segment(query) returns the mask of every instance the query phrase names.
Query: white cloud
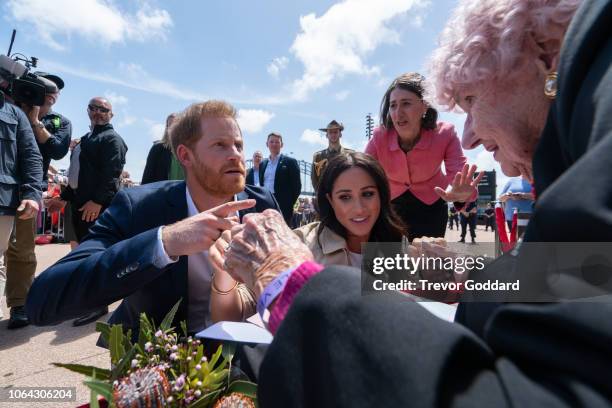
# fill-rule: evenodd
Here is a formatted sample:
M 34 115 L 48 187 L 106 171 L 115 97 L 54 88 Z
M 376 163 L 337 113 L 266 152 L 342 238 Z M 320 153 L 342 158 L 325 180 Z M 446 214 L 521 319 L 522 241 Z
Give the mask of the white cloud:
M 237 120 L 243 132 L 252 133 L 256 133 L 261 131 L 270 121 L 274 117 L 274 113 L 263 110 L 253 109 L 241 109 L 238 111 Z
M 348 74 L 371 75 L 380 73 L 380 68 L 376 66 L 369 66 L 363 60 L 379 46 L 386 43 L 399 43 L 399 33 L 389 26 L 392 19 L 405 14 L 410 10 L 420 13 L 429 2 L 425 0 L 380 0 L 373 8 L 371 0 L 346 0 L 329 8 L 326 13 L 318 17 L 313 13 L 300 17 L 301 32 L 297 35 L 290 49 L 293 54 L 304 66 L 304 72 L 301 78 L 292 83 L 294 96 L 298 101 L 307 98 L 309 93 L 328 85 L 336 78 Z
M 344 101 L 350 95 L 350 91 L 346 90 L 342 90 L 344 91 L 337 92 L 334 96 L 336 100 L 340 101 Z
M 315 145 L 328 146 L 328 140 L 319 130 L 305 129 L 300 138 L 300 141 Z
M 128 102 L 128 98 L 122 95 L 116 93 L 112 91 L 107 91 L 104 93 L 104 97 L 110 102 L 114 109 L 115 107 L 128 105 L 127 104 Z
M 165 129 L 165 123 L 152 123 L 154 124 L 150 125 L 149 132 L 152 139 L 153 140 L 160 140 L 163 136 Z
M 267 66 L 267 71 L 272 77 L 277 78 L 279 75 L 280 71 L 286 68 L 289 62 L 288 58 L 283 56 L 284 57 L 277 57 L 273 59 L 271 63 Z
M 85 79 L 114 85 L 118 85 L 133 89 L 157 94 L 181 100 L 194 101 L 200 101 L 210 99 L 207 95 L 192 91 L 165 80 L 157 78 L 148 73 L 142 66 L 132 63 L 119 63 L 120 73 L 115 75 L 106 73 L 92 71 L 87 69 L 69 66 L 50 60 L 45 60 L 44 69 L 52 72 L 61 73 L 72 75 Z
M 142 42 L 153 39 L 165 39 L 167 32 L 173 24 L 170 14 L 165 10 L 152 7 L 144 0 L 139 1 L 140 8 L 134 13 L 130 13 L 117 7 L 116 2 L 101 0 L 81 0 L 77 1 L 69 0 L 9 0 L 7 4 L 9 11 L 16 20 L 32 26 L 41 37 L 41 41 L 56 49 L 61 50 L 66 48 L 62 41 L 74 35 L 80 35 L 93 42 L 109 45 L 130 40 Z
M 137 121 L 137 118 L 128 114 L 124 113 L 122 116 L 122 117 L 119 122 L 119 126 L 123 127 L 132 125 L 133 124 Z

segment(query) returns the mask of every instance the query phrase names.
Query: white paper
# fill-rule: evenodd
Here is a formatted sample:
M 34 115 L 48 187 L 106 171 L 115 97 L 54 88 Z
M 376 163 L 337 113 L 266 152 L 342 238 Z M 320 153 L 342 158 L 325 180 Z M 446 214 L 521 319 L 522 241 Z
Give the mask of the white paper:
M 451 305 L 439 302 L 429 301 L 421 301 L 417 303 L 436 316 L 446 321 L 453 322 L 454 320 L 457 308 L 457 305 Z
M 196 338 L 205 338 L 224 341 L 232 341 L 240 343 L 263 344 L 271 344 L 273 337 L 269 331 L 254 324 L 246 322 L 238 322 L 222 321 L 224 322 L 219 322 L 203 330 L 196 334 Z

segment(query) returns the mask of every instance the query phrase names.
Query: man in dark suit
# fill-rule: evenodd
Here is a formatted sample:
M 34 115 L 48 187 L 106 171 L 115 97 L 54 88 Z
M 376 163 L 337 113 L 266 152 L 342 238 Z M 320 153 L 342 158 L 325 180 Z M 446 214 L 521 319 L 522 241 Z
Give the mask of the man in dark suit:
M 246 184 L 258 186 L 263 186 L 263 180 L 259 178 L 259 173 L 260 165 L 263 159 L 263 155 L 261 151 L 257 150 L 253 155 L 253 166 L 247 171 L 246 180 Z
M 260 187 L 245 186 L 245 174 L 242 136 L 236 120 L 236 110 L 230 105 L 219 100 L 190 105 L 178 118 L 171 132 L 172 148 L 185 171 L 187 180 L 160 182 L 120 191 L 106 211 L 102 214 L 79 247 L 45 271 L 36 279 L 29 293 L 26 307 L 31 323 L 39 325 L 54 324 L 124 299 L 110 319 L 109 323 L 122 323 L 125 330 L 131 329 L 135 336 L 138 332 L 140 312 L 160 323 L 164 316 L 179 299 L 183 299 L 173 324 L 186 319 L 189 331 L 197 332 L 211 323 L 211 312 L 208 305 L 215 293 L 222 293 L 225 300 L 237 295 L 236 284 L 223 270 L 213 269 L 208 260 L 208 250 L 224 230 L 230 229 L 244 213 L 279 207 L 271 193 Z
M 293 207 L 301 191 L 301 182 L 299 166 L 297 160 L 280 153 L 283 146 L 282 134 L 273 132 L 268 135 L 266 144 L 270 152 L 270 157 L 266 159 L 261 163 L 259 171 L 259 177 L 262 185 L 273 193 L 280 206 L 285 221 L 289 224 L 291 221 L 293 213 Z

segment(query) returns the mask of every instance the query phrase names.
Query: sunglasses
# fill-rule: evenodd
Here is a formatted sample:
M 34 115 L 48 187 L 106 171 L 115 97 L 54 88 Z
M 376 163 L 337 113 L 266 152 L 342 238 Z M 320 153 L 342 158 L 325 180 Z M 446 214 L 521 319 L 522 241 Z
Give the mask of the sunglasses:
M 90 111 L 95 113 L 96 112 L 105 113 L 103 114 L 110 112 L 110 109 L 103 107 L 95 105 L 90 104 L 89 103 L 88 108 Z

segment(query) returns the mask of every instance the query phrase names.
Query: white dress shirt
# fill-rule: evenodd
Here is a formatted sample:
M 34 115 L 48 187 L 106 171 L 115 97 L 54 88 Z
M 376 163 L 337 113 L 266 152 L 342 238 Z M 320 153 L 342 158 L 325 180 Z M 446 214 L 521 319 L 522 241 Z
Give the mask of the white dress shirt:
M 253 167 L 254 185 L 256 186 L 260 186 L 259 173 L 259 168 L 257 168 Z
M 275 175 L 276 171 L 280 158 L 280 154 L 273 159 L 270 156 L 268 163 L 264 172 L 264 187 L 271 191 L 273 194 L 275 193 L 274 188 Z
M 208 258 L 208 251 L 204 251 L 197 254 L 188 256 L 188 290 L 187 323 L 188 331 L 197 333 L 212 324 L 210 317 L 210 308 L 209 310 L 212 275 L 212 267 Z M 178 261 L 169 257 L 163 246 L 162 237 L 162 227 L 159 227 L 157 234 L 157 241 L 156 256 L 153 262 L 156 267 L 161 268 Z M 186 197 L 188 213 L 187 216 L 190 217 L 199 213 L 192 198 L 188 188 L 186 188 Z

